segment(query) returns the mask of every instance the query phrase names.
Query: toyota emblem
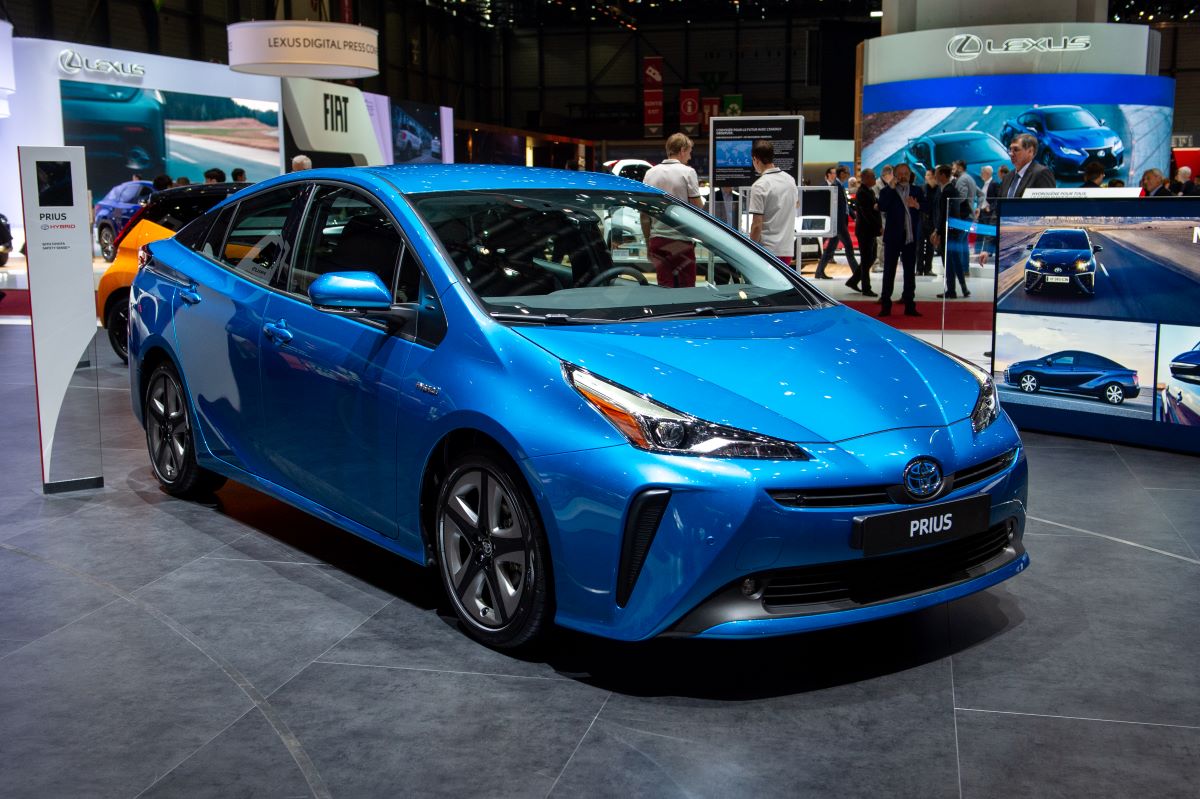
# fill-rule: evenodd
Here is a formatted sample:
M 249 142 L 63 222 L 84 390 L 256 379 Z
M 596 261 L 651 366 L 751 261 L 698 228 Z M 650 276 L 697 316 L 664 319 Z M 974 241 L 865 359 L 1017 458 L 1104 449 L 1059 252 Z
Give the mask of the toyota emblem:
M 914 460 L 908 464 L 903 473 L 903 483 L 906 491 L 913 499 L 920 500 L 928 499 L 938 494 L 943 485 L 943 476 L 941 468 L 937 462 L 929 458 L 921 457 Z

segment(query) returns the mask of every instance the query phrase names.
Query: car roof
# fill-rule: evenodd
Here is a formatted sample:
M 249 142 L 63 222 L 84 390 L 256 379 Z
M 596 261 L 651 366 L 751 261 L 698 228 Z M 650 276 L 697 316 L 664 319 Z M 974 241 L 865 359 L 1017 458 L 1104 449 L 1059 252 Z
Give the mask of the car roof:
M 640 182 L 602 172 L 592 172 L 518 166 L 469 164 L 434 164 L 418 165 L 405 164 L 386 166 L 314 169 L 291 173 L 271 181 L 273 183 L 296 179 L 382 179 L 405 195 L 451 191 L 542 189 L 573 189 L 654 192 L 659 191 Z
M 1046 106 L 1041 106 L 1030 110 L 1033 111 L 1040 112 L 1057 111 L 1066 111 L 1083 110 L 1081 106 L 1075 105 L 1050 105 Z
M 155 193 L 152 197 L 152 202 L 177 199 L 181 197 L 201 196 L 211 194 L 223 196 L 227 196 L 247 187 L 252 184 L 227 182 L 212 184 L 202 183 L 190 184 L 183 186 L 166 188 Z
M 936 143 L 957 141 L 981 137 L 995 138 L 983 131 L 972 130 L 974 131 L 962 131 L 933 134 L 929 134 L 927 137 Z
M 1042 235 L 1049 233 L 1067 233 L 1076 232 L 1083 233 L 1086 237 L 1087 231 L 1083 228 L 1050 228 L 1043 231 Z

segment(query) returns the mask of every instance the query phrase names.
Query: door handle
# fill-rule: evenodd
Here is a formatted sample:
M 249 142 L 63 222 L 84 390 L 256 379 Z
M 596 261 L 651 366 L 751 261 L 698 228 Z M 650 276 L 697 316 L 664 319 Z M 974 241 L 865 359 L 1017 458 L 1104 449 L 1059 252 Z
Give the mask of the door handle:
M 285 320 L 281 319 L 275 323 L 269 322 L 265 324 L 262 329 L 264 334 L 273 341 L 278 344 L 285 344 L 291 341 L 294 337 L 292 332 L 287 329 Z
M 185 289 L 180 289 L 178 293 L 181 300 L 191 305 L 197 304 L 202 300 L 201 295 L 197 292 L 195 284 Z

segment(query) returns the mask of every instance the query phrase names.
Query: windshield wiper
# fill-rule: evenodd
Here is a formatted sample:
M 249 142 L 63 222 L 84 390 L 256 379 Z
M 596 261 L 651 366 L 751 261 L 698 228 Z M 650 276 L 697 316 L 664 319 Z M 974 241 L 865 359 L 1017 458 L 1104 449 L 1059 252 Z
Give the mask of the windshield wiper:
M 574 325 L 607 324 L 617 320 L 574 316 L 563 313 L 531 314 L 508 312 L 495 312 L 488 312 L 493 319 L 503 322 L 550 325 Z
M 811 309 L 813 305 L 745 305 L 718 307 L 708 305 L 696 307 L 689 309 L 664 313 L 648 313 L 620 318 L 618 321 L 648 320 L 708 316 L 716 317 L 772 313 Z

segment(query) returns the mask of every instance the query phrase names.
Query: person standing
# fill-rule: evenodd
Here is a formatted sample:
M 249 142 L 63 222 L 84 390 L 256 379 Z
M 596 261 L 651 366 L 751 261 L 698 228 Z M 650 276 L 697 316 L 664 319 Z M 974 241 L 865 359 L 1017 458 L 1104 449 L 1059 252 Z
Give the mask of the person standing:
M 246 173 L 244 169 L 240 168 L 234 168 L 231 173 L 231 178 L 232 182 L 239 183 L 247 182 Z
M 1084 167 L 1084 181 L 1081 188 L 1102 188 L 1102 182 L 1105 175 L 1105 169 L 1103 165 L 1096 161 L 1089 161 Z
M 1192 196 L 1197 194 L 1197 187 L 1192 178 L 1192 169 L 1187 166 L 1182 166 L 1177 171 L 1176 178 L 1170 183 L 1170 189 L 1172 194 L 1180 196 Z
M 662 287 L 694 287 L 696 279 L 696 262 L 694 246 L 691 238 L 643 212 L 641 222 L 650 260 L 656 270 L 658 285 Z M 674 133 L 666 140 L 665 148 L 668 158 L 648 170 L 643 179 L 644 184 L 660 189 L 685 202 L 703 207 L 696 169 L 687 165 L 693 150 L 693 141 L 683 133 Z
M 938 247 L 930 240 L 930 234 L 934 230 L 933 210 L 939 202 L 940 185 L 936 182 L 933 170 L 926 170 L 924 174 L 924 189 L 927 200 L 922 206 L 921 213 L 921 223 L 922 235 L 918 244 L 918 257 L 916 275 L 927 276 L 933 274 L 933 260 L 938 251 Z
M 226 176 L 223 170 L 214 167 L 205 171 L 204 176 L 206 184 L 218 183 L 222 183 L 226 182 Z
M 966 162 L 960 159 L 953 163 L 952 168 L 956 187 L 959 194 L 966 202 L 971 218 L 975 218 L 976 210 L 980 204 L 982 196 L 980 188 L 972 175 L 968 172 Z
M 301 171 L 314 168 L 310 157 L 304 154 L 299 154 L 294 156 L 291 162 L 291 172 Z
M 977 219 L 980 225 L 994 226 L 996 224 L 995 201 L 999 194 L 999 183 L 992 179 L 994 172 L 992 166 L 988 165 L 981 168 L 981 177 L 984 183 L 980 186 L 981 198 Z M 981 256 L 981 265 L 986 263 L 986 253 L 990 250 L 991 236 L 976 232 L 974 253 Z
M 1038 148 L 1038 140 L 1030 134 L 1019 134 L 1010 141 L 1009 152 L 1014 169 L 1005 177 L 1001 186 L 1000 198 L 1022 197 L 1028 188 L 1056 188 L 1056 181 L 1051 170 L 1045 166 L 1034 161 Z
M 831 279 L 825 272 L 826 265 L 833 259 L 839 241 L 843 244 L 847 260 L 853 274 L 857 274 L 859 270 L 849 229 L 849 211 L 845 188 L 837 178 L 837 170 L 830 168 L 826 174 L 827 185 L 834 187 L 836 198 L 836 210 L 837 214 L 835 235 L 827 239 L 822 253 L 817 265 L 815 275 L 815 279 Z
M 890 316 L 897 264 L 901 263 L 903 270 L 903 285 L 901 299 L 905 306 L 905 314 L 911 316 L 921 316 L 916 307 L 915 298 L 916 243 L 921 240 L 921 211 L 926 202 L 925 194 L 920 186 L 912 185 L 912 171 L 906 164 L 898 164 L 894 170 L 894 185 L 881 190 L 878 205 L 884 216 L 884 270 L 880 316 Z
M 752 150 L 752 165 L 759 177 L 751 187 L 749 205 L 751 224 L 750 236 L 788 265 L 792 266 L 795 250 L 795 225 L 798 190 L 794 177 L 773 165 L 774 147 L 770 140 L 755 141 Z
M 874 170 L 867 168 L 861 171 L 855 199 L 857 212 L 856 233 L 859 243 L 859 268 L 846 283 L 848 287 L 869 297 L 879 296 L 871 289 L 870 273 L 878 254 L 877 243 L 883 229 L 882 217 L 877 204 L 877 198 L 873 188 L 877 184 Z
M 958 181 L 953 178 L 953 168 L 944 164 L 935 169 L 935 178 L 940 187 L 939 199 L 934 211 L 934 229 L 929 236 L 935 245 L 940 247 L 942 234 L 946 237 L 943 259 L 945 267 L 945 292 L 936 297 L 952 299 L 957 298 L 956 283 L 961 287 L 964 298 L 970 296 L 965 279 L 968 255 L 966 246 L 967 231 L 950 226 L 950 220 L 969 221 L 971 214 L 968 201 L 960 192 Z

